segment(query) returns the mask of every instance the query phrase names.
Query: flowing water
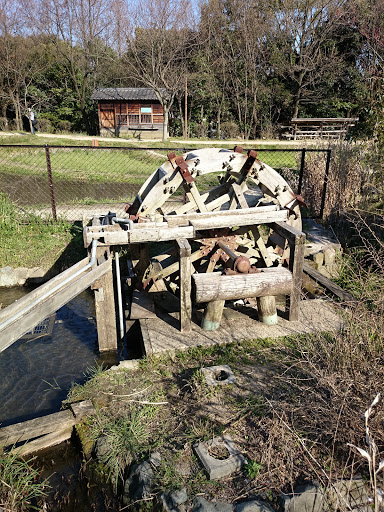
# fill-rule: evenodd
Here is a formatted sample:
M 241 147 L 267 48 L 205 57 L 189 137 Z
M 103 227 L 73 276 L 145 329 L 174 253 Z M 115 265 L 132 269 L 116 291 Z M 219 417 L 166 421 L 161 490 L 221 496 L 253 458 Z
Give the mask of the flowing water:
M 0 424 L 3 426 L 46 414 L 58 411 L 62 401 L 73 383 L 83 381 L 88 368 L 95 365 L 97 360 L 97 334 L 95 318 L 93 295 L 91 291 L 87 290 L 63 307 L 57 313 L 52 335 L 35 339 L 28 340 L 20 339 L 0 354 Z M 5 307 L 31 290 L 24 288 L 12 288 L 10 289 L 0 289 L 0 302 Z

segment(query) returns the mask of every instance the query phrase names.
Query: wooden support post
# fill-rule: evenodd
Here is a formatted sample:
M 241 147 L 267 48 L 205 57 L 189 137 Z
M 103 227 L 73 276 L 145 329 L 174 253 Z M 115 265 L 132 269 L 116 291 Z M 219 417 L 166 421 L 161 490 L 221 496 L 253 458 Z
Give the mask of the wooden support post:
M 296 321 L 299 317 L 299 309 L 302 284 L 302 277 L 304 262 L 304 256 L 306 235 L 293 227 L 281 222 L 277 222 L 272 224 L 271 228 L 281 236 L 288 240 L 290 253 L 289 258 L 289 270 L 291 271 L 293 280 L 291 293 L 287 300 L 288 317 L 290 321 Z
M 273 296 L 267 296 L 265 297 L 259 297 L 255 300 L 257 300 L 258 315 L 260 321 L 268 325 L 276 325 L 278 322 L 276 306 L 275 297 Z
M 95 291 L 95 302 L 96 316 L 98 339 L 99 351 L 117 351 L 117 338 L 116 317 L 112 267 L 112 260 L 110 256 L 109 249 L 98 247 L 96 257 L 99 264 L 105 260 L 110 261 L 110 270 L 96 282 L 91 286 Z
M 304 233 L 300 233 L 295 236 L 294 243 L 290 242 L 290 249 L 289 268 L 292 273 L 293 280 L 292 285 L 292 291 L 287 300 L 288 317 L 290 321 L 297 321 L 299 317 L 299 311 L 302 283 L 302 277 L 304 261 L 304 254 L 306 237 Z
M 225 300 L 213 300 L 215 301 L 208 302 L 205 310 L 201 325 L 202 329 L 210 331 L 215 330 L 219 327 L 225 303 Z
M 186 239 L 179 239 L 177 242 L 179 250 L 180 268 L 180 328 L 181 332 L 190 332 L 191 330 L 192 307 L 191 296 L 191 276 L 192 272 L 191 253 L 191 247 L 189 243 Z

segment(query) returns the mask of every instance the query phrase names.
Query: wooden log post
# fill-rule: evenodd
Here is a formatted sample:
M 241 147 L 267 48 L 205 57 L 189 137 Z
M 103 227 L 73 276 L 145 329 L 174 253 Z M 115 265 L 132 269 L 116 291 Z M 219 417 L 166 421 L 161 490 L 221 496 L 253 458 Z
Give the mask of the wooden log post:
M 117 339 L 116 316 L 114 290 L 113 282 L 112 261 L 110 254 L 109 248 L 98 248 L 96 255 L 98 265 L 105 261 L 110 261 L 110 270 L 102 277 L 93 284 L 91 288 L 95 291 L 95 302 L 96 318 L 98 338 L 99 351 L 117 351 Z
M 217 329 L 220 325 L 221 320 L 224 307 L 225 304 L 225 300 L 213 300 L 215 301 L 208 302 L 203 315 L 201 326 L 203 330 L 212 331 Z
M 284 237 L 288 240 L 290 253 L 289 258 L 289 269 L 292 274 L 292 290 L 287 298 L 286 305 L 288 312 L 288 317 L 290 321 L 297 321 L 299 317 L 299 311 L 302 283 L 302 277 L 304 262 L 304 256 L 306 236 L 305 234 L 290 226 L 285 223 L 278 222 L 272 224 L 272 228 L 280 235 Z
M 177 241 L 179 252 L 180 292 L 180 328 L 181 332 L 190 332 L 191 330 L 192 309 L 191 292 L 191 276 L 192 272 L 191 253 L 191 247 L 187 239 L 179 239 Z
M 259 297 L 256 299 L 257 303 L 259 321 L 268 325 L 276 325 L 278 322 L 277 312 L 276 305 L 275 296 L 266 296 L 264 297 Z
M 209 302 L 219 300 L 237 300 L 246 297 L 261 297 L 281 295 L 289 295 L 292 290 L 292 274 L 288 269 L 280 267 L 275 267 L 264 269 L 260 272 L 253 274 L 221 275 L 221 273 L 193 274 L 192 278 L 195 286 L 195 294 L 197 303 Z

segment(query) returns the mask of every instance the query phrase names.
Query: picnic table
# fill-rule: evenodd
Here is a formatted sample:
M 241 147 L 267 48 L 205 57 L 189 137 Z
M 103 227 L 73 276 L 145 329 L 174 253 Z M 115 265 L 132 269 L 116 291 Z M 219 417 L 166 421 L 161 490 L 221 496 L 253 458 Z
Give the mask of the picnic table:
M 309 138 L 321 138 L 344 139 L 350 128 L 355 125 L 359 118 L 292 118 L 289 123 L 289 126 L 283 126 L 282 129 L 283 133 L 281 135 L 283 138 L 295 140 Z

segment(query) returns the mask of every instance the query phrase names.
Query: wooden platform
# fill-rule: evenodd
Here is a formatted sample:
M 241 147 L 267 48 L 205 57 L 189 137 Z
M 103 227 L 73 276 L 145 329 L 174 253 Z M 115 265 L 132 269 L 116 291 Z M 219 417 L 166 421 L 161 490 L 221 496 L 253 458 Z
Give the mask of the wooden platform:
M 188 334 L 179 332 L 179 322 L 177 314 L 172 313 L 168 314 L 158 311 L 158 318 L 139 319 L 144 347 L 146 355 L 156 354 L 178 350 L 185 350 L 197 346 L 209 346 L 228 343 L 252 338 L 275 338 L 302 333 L 328 332 L 341 330 L 343 323 L 342 318 L 337 312 L 337 307 L 331 303 L 318 299 L 300 301 L 299 321 L 288 321 L 280 316 L 278 325 L 270 326 L 260 323 L 257 319 L 257 310 L 249 307 L 236 310 L 225 308 L 221 326 L 215 331 L 203 331 L 199 326 L 199 318 L 195 318 L 192 324 L 192 331 Z

